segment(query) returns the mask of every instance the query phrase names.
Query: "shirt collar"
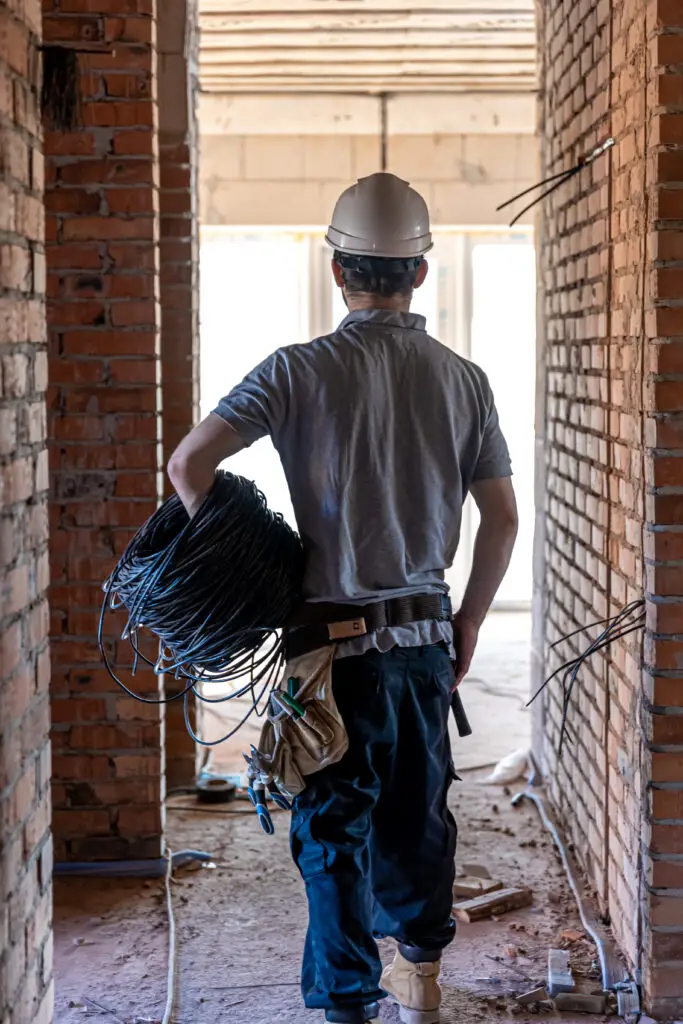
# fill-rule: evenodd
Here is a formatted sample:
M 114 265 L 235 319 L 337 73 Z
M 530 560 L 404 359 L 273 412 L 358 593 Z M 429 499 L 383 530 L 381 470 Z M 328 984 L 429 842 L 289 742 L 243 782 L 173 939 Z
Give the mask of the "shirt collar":
M 377 309 L 364 309 L 351 312 L 346 316 L 339 326 L 340 330 L 352 324 L 366 322 L 411 330 L 426 331 L 426 318 L 421 315 L 390 310 Z

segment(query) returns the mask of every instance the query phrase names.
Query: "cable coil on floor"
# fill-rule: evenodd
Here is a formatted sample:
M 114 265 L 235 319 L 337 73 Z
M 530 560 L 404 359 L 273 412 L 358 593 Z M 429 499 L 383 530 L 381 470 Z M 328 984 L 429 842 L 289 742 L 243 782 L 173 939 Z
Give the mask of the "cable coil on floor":
M 166 500 L 135 535 L 103 587 L 105 593 L 98 629 L 98 643 L 108 673 L 131 696 L 145 703 L 163 703 L 184 698 L 186 723 L 192 735 L 188 701 L 192 695 L 211 704 L 251 695 L 251 707 L 231 736 L 253 712 L 259 714 L 262 698 L 277 680 L 283 661 L 283 644 L 279 631 L 300 601 L 303 572 L 303 551 L 300 539 L 279 514 L 271 511 L 255 483 L 220 470 L 212 488 L 192 520 L 176 495 Z M 131 644 L 134 675 L 141 660 L 159 675 L 170 675 L 187 683 L 179 693 L 167 698 L 146 697 L 134 692 L 118 677 L 111 663 L 104 640 L 107 612 L 124 607 L 128 615 L 122 637 Z M 141 650 L 141 630 L 147 630 L 159 638 L 159 655 L 154 661 Z M 238 685 L 225 696 L 210 698 L 201 690 L 208 683 Z

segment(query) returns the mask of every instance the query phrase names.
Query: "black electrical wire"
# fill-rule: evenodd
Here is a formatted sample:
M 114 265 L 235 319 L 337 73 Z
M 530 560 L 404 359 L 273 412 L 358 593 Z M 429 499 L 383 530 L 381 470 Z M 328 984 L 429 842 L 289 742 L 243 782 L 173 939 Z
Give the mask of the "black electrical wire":
M 303 552 L 299 538 L 279 514 L 271 511 L 255 483 L 219 470 L 212 488 L 192 520 L 177 496 L 169 497 L 135 535 L 106 583 L 97 638 L 106 669 L 127 694 L 144 703 L 162 704 L 183 698 L 187 728 L 195 740 L 209 747 L 192 730 L 189 711 L 190 697 L 213 704 L 251 695 L 250 707 L 239 725 L 217 743 L 231 737 L 252 714 L 264 715 L 263 698 L 277 681 L 284 659 L 281 629 L 301 600 Z M 128 617 L 121 637 L 131 645 L 133 676 L 141 661 L 158 675 L 169 674 L 186 684 L 169 698 L 146 697 L 135 692 L 116 675 L 103 644 L 107 612 L 121 608 L 125 608 Z M 140 648 L 141 631 L 152 633 L 159 641 L 159 654 L 154 661 Z M 207 697 L 201 689 L 210 683 L 230 684 L 245 680 L 221 697 Z
M 583 169 L 616 144 L 614 138 L 608 138 L 586 155 L 580 158 L 574 166 L 566 170 L 556 173 L 525 189 L 497 207 L 497 212 L 504 209 L 530 193 L 549 185 L 547 189 L 535 198 L 512 219 L 509 226 L 513 227 L 521 218 L 527 212 L 557 190 L 566 182 L 579 173 Z
M 645 623 L 645 601 L 640 599 L 630 603 L 615 616 L 595 622 L 567 634 L 551 645 L 551 650 L 561 643 L 596 626 L 606 625 L 605 629 L 595 638 L 583 652 L 560 665 L 554 672 L 549 675 L 528 702 L 527 707 L 534 702 L 552 681 L 562 674 L 563 705 L 558 754 L 562 753 L 565 739 L 569 733 L 567 719 L 573 691 L 581 668 L 589 657 L 618 640 L 643 628 Z

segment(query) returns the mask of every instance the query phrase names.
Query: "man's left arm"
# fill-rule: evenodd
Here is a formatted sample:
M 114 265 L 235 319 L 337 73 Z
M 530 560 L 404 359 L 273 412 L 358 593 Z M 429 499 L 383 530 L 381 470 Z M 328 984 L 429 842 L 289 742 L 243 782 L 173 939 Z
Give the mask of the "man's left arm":
M 224 459 L 236 454 L 247 446 L 235 428 L 219 415 L 212 413 L 188 434 L 173 453 L 168 463 L 167 472 L 177 493 L 190 516 L 194 516 L 213 484 L 217 468 Z
M 279 352 L 275 352 L 259 365 L 218 404 L 217 408 L 194 429 L 181 443 L 170 458 L 167 469 L 169 477 L 190 516 L 194 515 L 214 482 L 216 471 L 220 463 L 267 435 L 272 436 L 284 418 L 288 392 L 288 373 Z

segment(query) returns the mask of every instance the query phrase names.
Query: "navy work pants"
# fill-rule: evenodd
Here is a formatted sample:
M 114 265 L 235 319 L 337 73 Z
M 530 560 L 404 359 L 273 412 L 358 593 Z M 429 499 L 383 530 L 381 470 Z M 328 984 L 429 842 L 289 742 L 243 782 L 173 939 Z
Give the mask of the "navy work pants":
M 453 937 L 455 928 L 451 915 L 457 829 L 447 805 L 448 789 L 454 777 L 448 732 L 453 675 L 449 656 L 443 644 L 418 648 L 397 648 L 338 660 L 333 667 L 334 694 L 349 734 L 350 748 L 340 762 L 310 777 L 308 788 L 295 800 L 291 834 L 292 854 L 305 882 L 309 908 L 309 924 L 302 974 L 302 988 L 306 1007 L 326 1010 L 327 1020 L 360 1024 L 377 1013 L 369 1007 L 384 995 L 380 989 L 381 965 L 375 938 L 394 937 L 410 961 L 434 960 Z

